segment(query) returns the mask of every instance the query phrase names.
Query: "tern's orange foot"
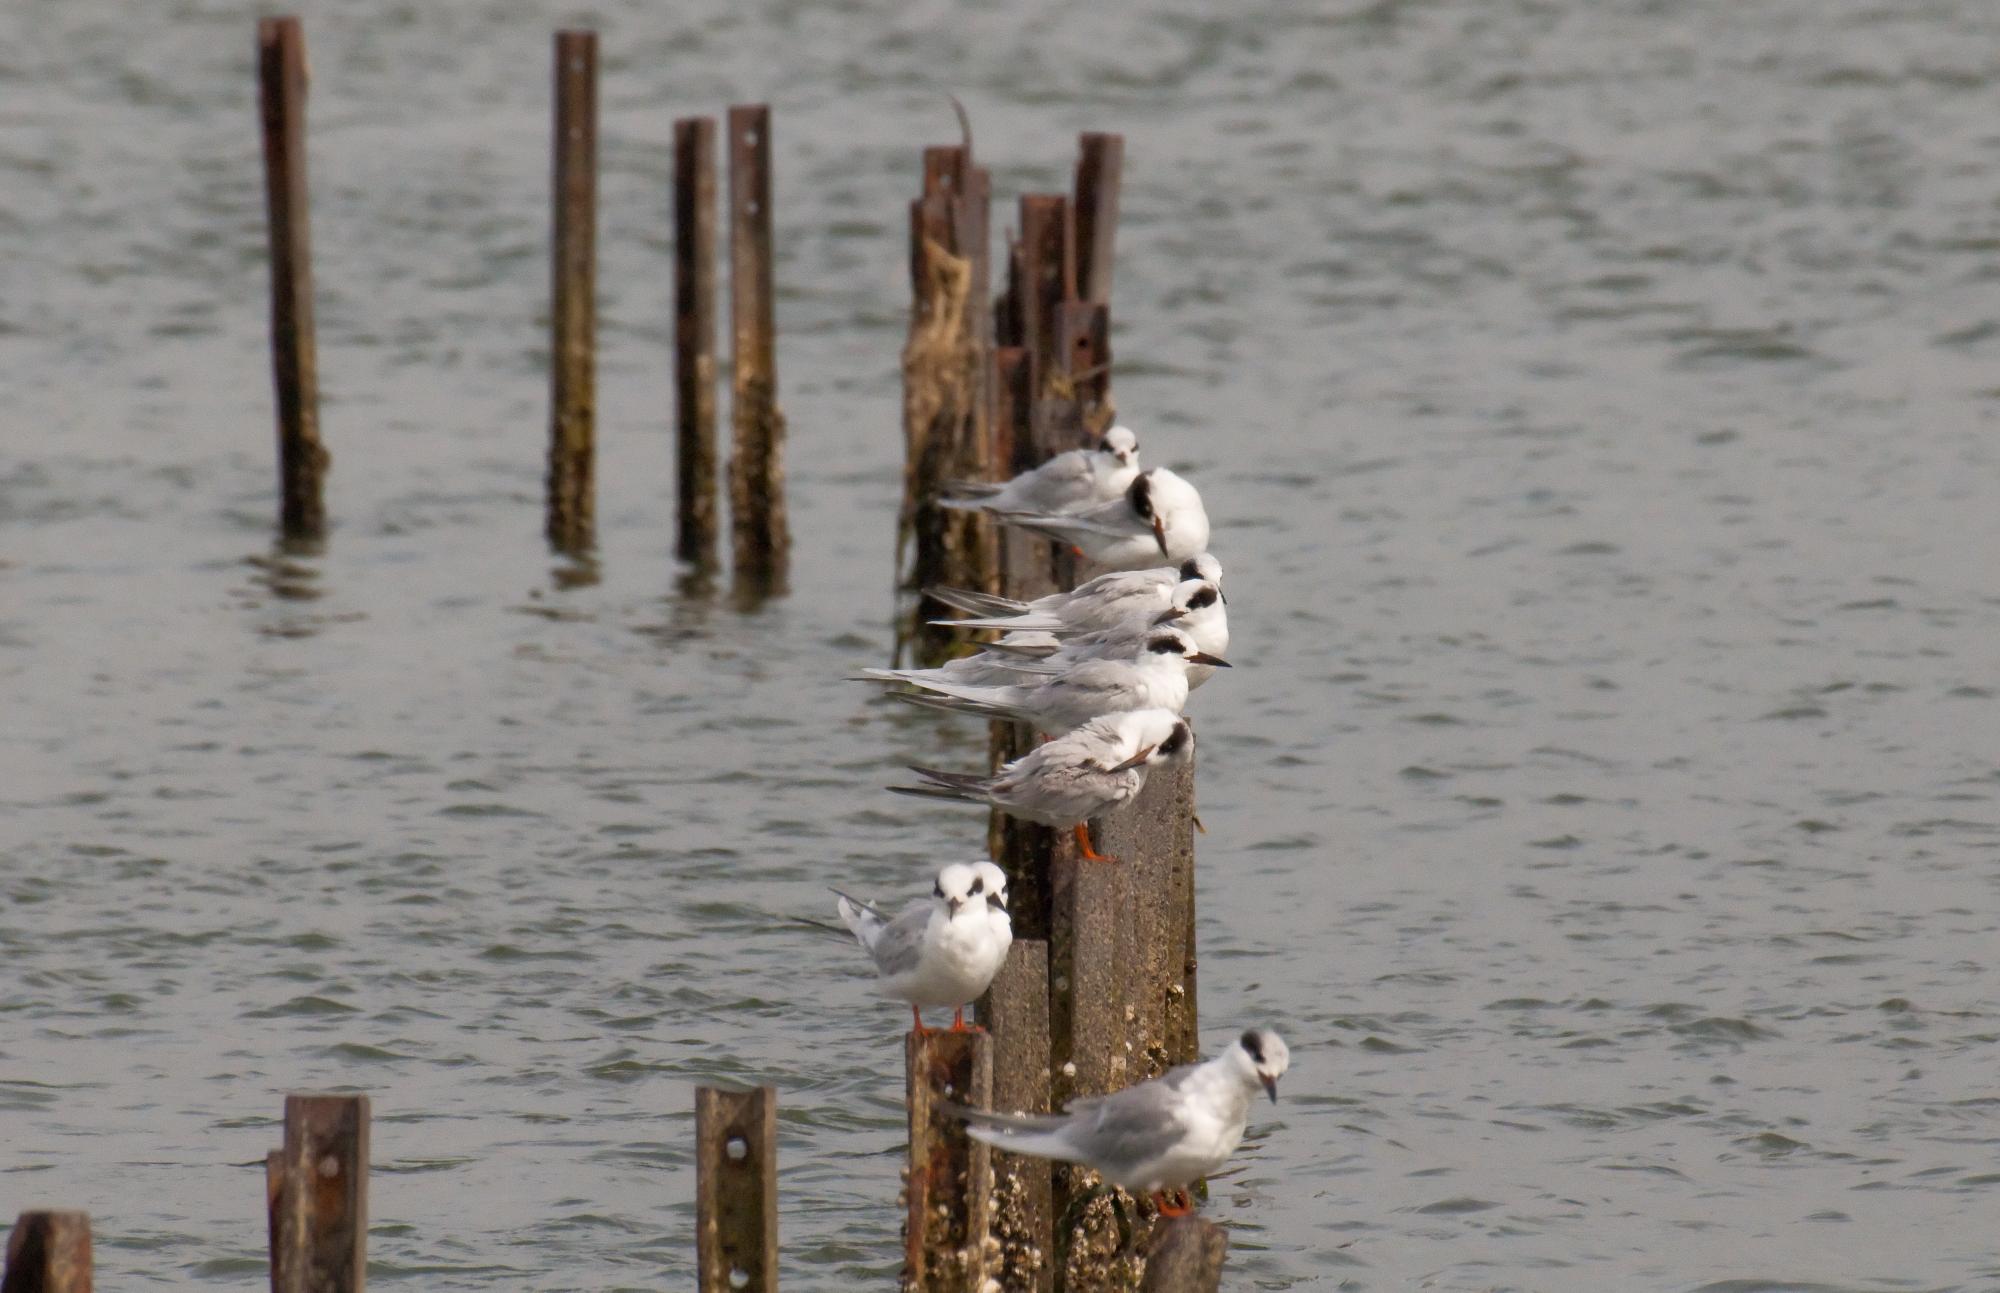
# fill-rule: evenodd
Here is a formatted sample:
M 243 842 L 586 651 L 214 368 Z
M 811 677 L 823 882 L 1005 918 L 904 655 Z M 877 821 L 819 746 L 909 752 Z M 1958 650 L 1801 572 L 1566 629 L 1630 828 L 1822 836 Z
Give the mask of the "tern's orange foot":
M 1093 848 L 1086 823 L 1080 823 L 1075 826 L 1073 835 L 1081 856 L 1086 860 L 1108 863 L 1116 863 L 1116 858 L 1099 854 Z
M 1188 1215 L 1193 1211 L 1191 1198 L 1184 1189 L 1171 1192 L 1156 1191 L 1153 1196 L 1159 1214 L 1163 1217 L 1176 1217 Z

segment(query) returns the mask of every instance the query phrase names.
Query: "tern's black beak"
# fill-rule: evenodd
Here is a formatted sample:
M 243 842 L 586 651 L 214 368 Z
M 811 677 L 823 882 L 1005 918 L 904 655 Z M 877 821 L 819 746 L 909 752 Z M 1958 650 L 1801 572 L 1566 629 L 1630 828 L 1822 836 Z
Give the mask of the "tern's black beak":
M 1160 551 L 1163 556 L 1167 556 L 1169 552 L 1163 519 L 1156 514 L 1152 519 L 1151 527 Z
M 1224 668 L 1232 667 L 1228 661 L 1218 656 L 1204 652 L 1197 652 L 1187 657 L 1189 662 Z
M 1185 617 L 1189 612 L 1184 608 L 1170 607 L 1159 614 L 1152 623 L 1156 625 L 1169 623 Z
M 964 904 L 964 900 L 956 897 L 951 897 L 946 900 L 947 905 L 950 916 L 955 917 Z
M 1277 1100 L 1277 1078 L 1274 1076 L 1260 1075 L 1261 1082 L 1269 1095 L 1271 1102 L 1275 1104 Z
M 1112 772 L 1120 772 L 1137 767 L 1145 763 L 1157 747 L 1153 744 L 1140 748 L 1135 755 L 1114 767 Z

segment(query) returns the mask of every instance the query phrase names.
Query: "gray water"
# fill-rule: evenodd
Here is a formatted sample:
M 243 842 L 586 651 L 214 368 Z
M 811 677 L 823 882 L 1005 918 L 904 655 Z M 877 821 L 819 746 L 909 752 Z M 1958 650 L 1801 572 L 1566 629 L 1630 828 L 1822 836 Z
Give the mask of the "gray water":
M 1238 668 L 1202 691 L 1201 1007 L 1210 1046 L 1253 1021 L 1285 1031 L 1296 1066 L 1209 1206 L 1232 1229 L 1231 1288 L 1903 1290 L 1998 1287 L 2000 768 L 1994 737 L 2000 657 L 2000 16 L 1985 2 L 1471 0 L 1145 5 L 308 3 L 314 212 L 333 537 L 321 557 L 276 552 L 251 5 L 219 0 L 19 0 L 0 11 L 0 956 L 0 1208 L 87 1207 L 104 1288 L 261 1285 L 262 1159 L 287 1089 L 360 1087 L 374 1096 L 373 1280 L 420 1289 L 687 1287 L 692 1269 L 692 1087 L 753 1079 L 782 1089 L 782 1239 L 789 1288 L 881 1286 L 896 1266 L 901 1014 L 874 998 L 854 950 L 784 929 L 780 914 L 822 912 L 829 880 L 893 898 L 981 838 L 978 816 L 906 805 L 874 789 L 911 757 L 970 764 L 977 731 L 879 703 L 840 675 L 887 654 L 906 221 L 919 147 L 955 137 L 943 90 L 964 98 L 1001 195 L 1066 185 L 1077 130 L 1123 130 L 1129 154 L 1116 286 L 1117 397 L 1148 452 L 1203 486 L 1229 573 Z M 795 593 L 750 614 L 681 589 L 672 562 L 666 141 L 672 116 L 765 97 L 776 110 L 782 399 L 790 419 Z M 548 33 L 579 20 L 605 33 L 599 583 L 578 586 L 542 547 Z

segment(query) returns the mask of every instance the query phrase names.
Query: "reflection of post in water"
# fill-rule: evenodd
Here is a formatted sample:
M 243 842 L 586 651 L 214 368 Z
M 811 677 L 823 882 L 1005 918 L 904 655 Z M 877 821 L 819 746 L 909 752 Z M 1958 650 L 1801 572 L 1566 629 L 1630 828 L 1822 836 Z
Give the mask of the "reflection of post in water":
M 769 105 L 732 105 L 727 114 L 730 226 L 733 417 L 733 445 L 729 473 L 735 587 L 750 600 L 785 589 L 790 543 L 784 493 L 783 454 L 786 424 L 777 400 L 774 309 L 771 132 Z
M 554 125 L 551 347 L 551 437 L 547 483 L 547 538 L 558 551 L 575 554 L 589 550 L 594 540 L 594 406 L 597 39 L 593 31 L 558 32 L 554 44 Z
M 304 111 L 308 77 L 301 25 L 296 16 L 262 19 L 258 26 L 260 100 L 266 186 L 272 304 L 271 335 L 277 418 L 282 534 L 293 541 L 318 542 L 326 528 L 321 483 L 330 459 L 320 441 L 312 285 Z

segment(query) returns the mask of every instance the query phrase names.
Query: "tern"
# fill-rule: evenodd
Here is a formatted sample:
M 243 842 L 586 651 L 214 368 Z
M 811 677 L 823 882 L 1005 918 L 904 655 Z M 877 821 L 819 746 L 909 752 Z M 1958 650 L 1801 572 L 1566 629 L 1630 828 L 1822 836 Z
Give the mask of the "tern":
M 1003 523 L 1023 527 L 1070 545 L 1090 562 L 1114 570 L 1140 569 L 1162 558 L 1175 564 L 1207 549 L 1210 526 L 1199 492 L 1186 480 L 1164 467 L 1147 469 L 1136 474 L 1122 497 L 1070 514 L 1017 511 L 995 511 Z
M 1012 816 L 1059 829 L 1071 829 L 1083 858 L 1095 861 L 1115 861 L 1094 851 L 1088 830 L 1088 820 L 1133 800 L 1143 788 L 1150 768 L 1187 757 L 1195 742 L 1190 724 L 1178 714 L 1167 709 L 1144 709 L 1102 716 L 1037 747 L 989 776 L 948 772 L 919 766 L 910 769 L 932 784 L 914 787 L 889 787 L 897 793 L 990 805 Z
M 1004 961 L 1012 939 L 1004 870 L 989 861 L 948 864 L 938 872 L 931 896 L 914 901 L 892 919 L 866 903 L 835 890 L 839 916 L 874 961 L 883 994 L 907 1003 L 912 1007 L 915 1032 L 925 1033 L 922 1008 L 951 1006 L 954 1011 L 952 1031 L 965 1031 L 963 1007 L 983 994 Z
M 1137 474 L 1138 438 L 1130 428 L 1118 424 L 1108 429 L 1097 446 L 1066 451 L 1004 483 L 959 480 L 945 483 L 946 492 L 956 496 L 941 499 L 942 506 L 955 509 L 1046 514 L 1072 513 L 1121 498 Z
M 1161 1076 L 1105 1096 L 1073 1101 L 1065 1113 L 1046 1115 L 1004 1114 L 951 1106 L 951 1111 L 968 1120 L 970 1136 L 1009 1152 L 1081 1164 L 1096 1170 L 1107 1182 L 1133 1192 L 1150 1193 L 1163 1215 L 1181 1215 L 1193 1210 L 1186 1187 L 1219 1169 L 1237 1149 L 1245 1132 L 1249 1108 L 1260 1087 L 1276 1102 L 1278 1079 L 1288 1070 L 1289 1054 L 1285 1043 L 1271 1029 L 1250 1029 L 1207 1062 L 1180 1066 Z M 1181 1196 L 1177 1203 L 1167 1197 L 1169 1190 Z

